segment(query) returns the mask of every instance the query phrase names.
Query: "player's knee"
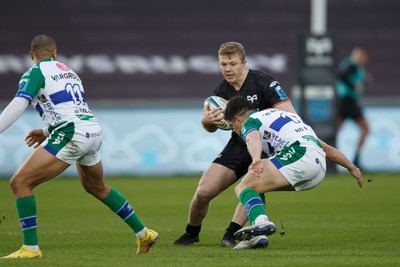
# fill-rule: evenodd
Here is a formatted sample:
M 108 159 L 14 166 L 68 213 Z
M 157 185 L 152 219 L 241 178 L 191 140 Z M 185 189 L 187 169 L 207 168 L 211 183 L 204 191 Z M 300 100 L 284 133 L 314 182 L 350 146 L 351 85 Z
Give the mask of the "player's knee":
M 212 200 L 215 196 L 215 192 L 214 194 L 212 191 L 205 187 L 198 187 L 195 194 L 195 199 L 200 202 L 208 202 Z
M 14 174 L 10 181 L 10 186 L 14 194 L 16 195 L 21 191 L 28 188 L 31 188 L 29 184 L 28 185 L 24 179 L 22 179 Z
M 10 181 L 10 185 L 11 189 L 12 190 L 15 195 L 19 187 L 18 183 L 15 181 L 16 180 L 12 178 Z

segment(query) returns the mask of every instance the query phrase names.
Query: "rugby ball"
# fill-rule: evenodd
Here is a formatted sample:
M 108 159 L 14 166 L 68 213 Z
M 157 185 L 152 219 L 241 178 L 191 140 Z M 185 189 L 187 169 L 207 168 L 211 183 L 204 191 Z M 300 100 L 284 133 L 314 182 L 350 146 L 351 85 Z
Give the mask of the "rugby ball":
M 215 96 L 209 96 L 204 102 L 204 107 L 208 102 L 209 104 L 208 110 L 211 111 L 211 110 L 219 107 L 224 111 L 226 107 L 228 101 L 225 99 L 221 97 Z M 219 116 L 220 120 L 221 123 L 222 121 L 222 125 L 217 125 L 218 128 L 224 130 L 231 130 L 231 128 L 228 123 L 224 118 L 224 116 L 222 112 Z

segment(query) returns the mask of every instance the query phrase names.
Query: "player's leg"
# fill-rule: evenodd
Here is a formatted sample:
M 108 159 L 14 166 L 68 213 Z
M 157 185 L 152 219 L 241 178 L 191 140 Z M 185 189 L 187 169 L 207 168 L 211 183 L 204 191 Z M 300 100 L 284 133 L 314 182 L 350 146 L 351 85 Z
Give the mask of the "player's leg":
M 270 222 L 266 213 L 264 204 L 259 193 L 282 190 L 289 191 L 293 191 L 294 189 L 287 179 L 283 176 L 279 170 L 272 164 L 270 160 L 266 159 L 262 161 L 264 165 L 264 170 L 260 177 L 256 177 L 249 172 L 235 189 L 235 191 L 242 204 L 246 209 L 249 220 L 251 226 L 243 228 L 234 235 L 238 240 L 250 239 L 258 235 L 269 235 L 274 233 L 276 229 L 274 224 Z M 249 229 L 255 232 L 248 232 Z
M 339 132 L 344 122 L 345 118 L 343 108 L 344 110 L 344 105 L 343 101 L 345 101 L 341 98 L 337 98 L 336 109 L 337 109 L 336 126 L 336 131 Z
M 244 206 L 239 202 L 235 210 L 235 212 L 231 221 L 226 229 L 223 237 L 221 241 L 221 246 L 224 247 L 232 247 L 232 248 L 236 247 L 236 242 L 234 237 L 234 233 L 241 229 L 246 223 L 248 219 Z
M 359 158 L 362 147 L 365 142 L 367 136 L 369 132 L 369 127 L 367 122 L 364 116 L 360 115 L 362 116 L 359 117 L 355 120 L 361 130 L 361 134 L 357 147 L 355 155 L 353 162 L 358 168 L 359 166 Z
M 221 246 L 226 247 L 236 247 L 236 241 L 233 235 L 244 226 L 247 221 L 247 216 L 246 211 L 242 204 L 239 202 L 236 208 L 235 212 L 231 221 L 226 229 L 223 237 L 221 241 Z M 251 156 L 249 155 L 246 147 L 243 147 L 236 151 L 232 150 L 231 156 L 227 157 L 225 164 L 229 164 L 235 172 L 237 179 L 243 176 L 248 172 L 248 168 L 252 161 Z M 262 158 L 268 158 L 268 154 L 262 153 Z M 265 204 L 265 197 L 262 193 L 261 197 L 264 204 Z M 256 244 L 253 242 L 248 242 L 247 244 Z M 260 242 L 261 243 L 264 241 L 269 242 L 265 239 Z M 242 243 L 242 248 L 244 247 Z
M 23 235 L 23 245 L 21 249 L 3 258 L 13 259 L 18 258 L 37 258 L 42 256 L 38 246 L 37 225 L 37 210 L 35 197 L 32 191 L 36 186 L 55 177 L 64 171 L 68 166 L 70 165 L 58 159 L 40 146 L 34 150 L 32 154 L 28 158 L 14 174 L 10 183 L 12 190 L 16 198 L 16 205 Z
M 190 206 L 189 213 L 189 221 L 184 234 L 173 243 L 173 245 L 187 245 L 195 243 L 199 241 L 199 235 L 201 228 L 201 224 L 207 213 L 211 200 L 217 196 L 227 188 L 237 181 L 234 171 L 220 164 L 212 163 L 210 166 L 201 178 Z
M 125 197 L 117 190 L 109 186 L 104 183 L 102 162 L 101 161 L 92 166 L 85 166 L 77 163 L 77 167 L 81 182 L 86 191 L 101 201 L 129 225 L 138 238 L 138 246 L 137 253 L 146 253 L 159 237 L 158 233 L 145 227 Z
M 241 202 L 244 207 L 246 207 L 246 211 L 249 217 L 249 223 L 250 225 L 254 223 L 256 218 L 261 214 L 266 215 L 264 204 L 261 198 L 259 193 L 264 193 L 272 191 L 285 190 L 292 191 L 294 189 L 286 178 L 282 174 L 272 163 L 271 161 L 266 159 L 267 160 L 262 160 L 264 166 L 264 170 L 260 177 L 256 177 L 250 173 L 246 174 L 242 181 L 235 189 L 235 191 Z M 255 201 L 249 201 L 253 199 Z
M 230 169 L 222 165 L 213 163 L 211 165 L 201 178 L 190 206 L 189 224 L 194 225 L 201 225 L 202 221 L 206 216 L 211 200 L 217 196 L 227 188 L 236 182 L 236 177 L 234 172 Z
M 245 240 L 240 242 L 236 245 L 234 234 L 238 231 L 244 226 L 248 219 L 247 215 L 246 210 L 243 205 L 239 202 L 236 210 L 234 216 L 230 225 L 231 229 L 226 229 L 226 232 L 222 241 L 221 242 L 221 246 L 224 242 L 230 245 L 225 245 L 237 250 L 248 249 L 253 249 L 264 248 L 268 246 L 269 241 L 266 235 L 257 236 L 249 240 Z M 265 198 L 264 194 L 260 194 L 260 196 L 265 208 Z M 237 223 L 235 228 L 231 227 L 231 225 L 236 223 L 238 221 L 241 223 Z M 229 239 L 229 244 L 228 242 Z
M 361 150 L 369 131 L 368 123 L 363 115 L 361 106 L 359 104 L 354 98 L 352 104 L 352 105 L 348 107 L 348 117 L 354 120 L 355 123 L 359 126 L 361 131 L 361 135 L 357 145 L 353 162 L 358 168 L 359 166 L 359 158 Z
M 262 159 L 264 169 L 260 176 L 255 178 L 253 174 L 248 173 L 239 185 L 235 189 L 236 194 L 239 196 L 241 203 L 245 206 L 250 222 L 253 226 L 244 227 L 235 234 L 235 238 L 240 239 L 250 239 L 256 236 L 273 234 L 276 230 L 274 224 L 270 222 L 266 213 L 261 199 L 258 193 L 274 191 L 299 191 L 311 189 L 321 183 L 325 175 L 326 167 L 326 163 L 325 154 L 322 149 L 320 144 L 313 139 L 309 139 L 310 144 L 303 146 L 296 142 L 284 148 L 271 159 Z M 282 157 L 279 155 L 286 155 L 288 151 L 294 151 L 293 157 Z
M 248 220 L 247 216 L 246 211 L 243 205 L 239 202 L 235 210 L 234 217 L 233 215 L 232 221 L 241 226 L 245 225 Z

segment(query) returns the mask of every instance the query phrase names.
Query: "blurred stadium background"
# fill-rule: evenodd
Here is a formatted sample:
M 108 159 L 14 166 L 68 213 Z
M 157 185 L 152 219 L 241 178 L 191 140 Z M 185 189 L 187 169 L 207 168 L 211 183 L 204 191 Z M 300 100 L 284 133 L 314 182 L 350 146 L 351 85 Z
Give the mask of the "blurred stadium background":
M 58 44 L 59 59 L 75 70 L 82 78 L 89 104 L 102 123 L 105 133 L 102 156 L 107 175 L 154 175 L 197 174 L 204 170 L 220 150 L 229 136 L 228 132 L 219 131 L 215 134 L 206 133 L 199 124 L 203 102 L 221 79 L 216 55 L 221 42 L 236 41 L 243 43 L 246 49 L 250 68 L 260 69 L 272 74 L 291 97 L 297 82 L 298 39 L 300 35 L 310 33 L 311 0 L 254 1 L 224 0 L 184 1 L 180 0 L 128 1 L 97 0 L 41 1 L 17 0 L 0 9 L 0 78 L 2 90 L 0 110 L 14 97 L 21 74 L 33 64 L 28 57 L 30 40 L 37 34 L 48 34 L 54 37 Z M 372 131 L 361 154 L 361 165 L 368 172 L 400 172 L 400 49 L 400 0 L 329 0 L 327 8 L 327 32 L 334 41 L 334 66 L 357 45 L 366 46 L 370 51 L 371 58 L 368 70 L 374 75 L 374 82 L 365 92 L 363 103 Z M 13 126 L 0 136 L 0 176 L 9 176 L 32 151 L 24 146 L 23 138 L 30 129 L 43 127 L 39 118 L 31 108 Z M 335 134 L 337 146 L 352 158 L 359 132 L 353 123 L 347 123 L 340 133 Z M 72 167 L 68 174 L 75 174 Z

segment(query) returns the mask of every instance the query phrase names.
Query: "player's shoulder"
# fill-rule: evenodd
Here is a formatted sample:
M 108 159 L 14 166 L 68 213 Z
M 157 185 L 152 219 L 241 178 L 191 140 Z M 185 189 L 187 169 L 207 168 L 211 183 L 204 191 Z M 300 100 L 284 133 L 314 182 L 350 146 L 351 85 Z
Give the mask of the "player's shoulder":
M 35 63 L 32 67 L 25 72 L 24 75 L 29 75 L 33 73 L 42 73 L 46 67 L 47 68 L 49 65 L 53 65 L 55 61 L 54 60 L 50 58 L 47 58 Z
M 21 79 L 23 78 L 35 76 L 41 76 L 42 71 L 41 70 L 40 66 L 40 62 L 38 62 L 34 64 L 27 70 L 22 74 Z
M 268 89 L 271 87 L 274 87 L 275 85 L 279 85 L 279 83 L 273 76 L 262 71 L 256 70 L 249 70 L 248 79 L 252 82 L 256 84 L 256 86 L 261 88 Z
M 257 81 L 262 82 L 272 83 L 276 79 L 271 75 L 269 74 L 259 70 L 255 70 L 249 69 L 249 76 Z
M 253 112 L 246 120 L 243 125 L 242 128 L 243 137 L 244 136 L 246 136 L 250 131 L 255 130 L 259 130 L 262 126 L 262 122 L 263 118 L 261 113 L 259 112 Z
M 218 85 L 217 83 L 216 89 L 218 88 L 222 89 L 220 88 L 226 88 L 229 84 L 224 78 Z

